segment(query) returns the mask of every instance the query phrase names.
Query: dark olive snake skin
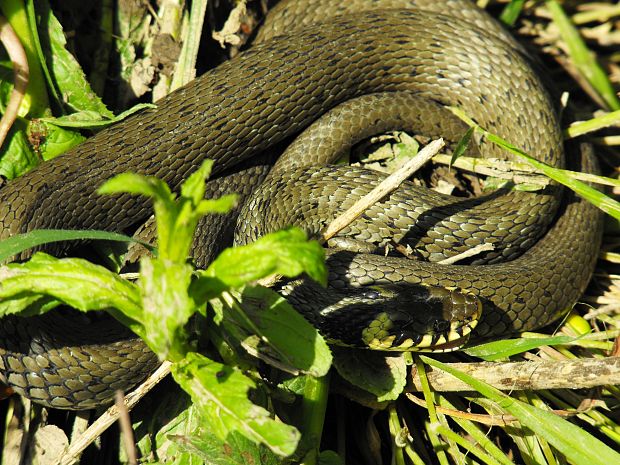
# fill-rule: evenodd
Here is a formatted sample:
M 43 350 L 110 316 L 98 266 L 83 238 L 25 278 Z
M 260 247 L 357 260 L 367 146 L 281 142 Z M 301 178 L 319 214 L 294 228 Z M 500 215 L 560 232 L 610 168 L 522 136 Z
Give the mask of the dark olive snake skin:
M 361 95 L 405 91 L 435 104 L 459 106 L 481 125 L 541 159 L 563 164 L 560 126 L 551 101 L 520 47 L 491 19 L 465 0 L 429 1 L 300 1 L 283 2 L 274 10 L 271 30 L 288 32 L 286 36 L 259 44 L 158 102 L 157 110 L 143 112 L 94 136 L 75 149 L 12 182 L 0 191 L 0 239 L 37 228 L 92 228 L 121 230 L 149 216 L 148 200 L 127 195 L 103 197 L 93 193 L 104 180 L 127 170 L 159 177 L 175 188 L 206 158 L 215 159 L 214 174 L 219 176 L 308 126 L 315 118 L 341 103 Z M 539 327 L 553 321 L 576 302 L 590 278 L 599 248 L 602 228 L 599 210 L 568 193 L 560 206 L 561 189 L 554 185 L 540 193 L 508 193 L 508 202 L 491 193 L 491 205 L 515 206 L 494 221 L 480 220 L 485 206 L 468 205 L 466 210 L 453 209 L 449 213 L 430 205 L 415 213 L 426 220 L 414 242 L 421 242 L 429 260 L 445 246 L 466 245 L 470 224 L 486 224 L 477 231 L 477 238 L 510 229 L 517 222 L 536 238 L 552 222 L 548 233 L 532 247 L 533 237 L 515 248 L 528 250 L 511 262 L 466 266 L 442 266 L 435 263 L 346 252 L 331 253 L 328 257 L 333 286 L 343 287 L 349 279 L 363 285 L 377 282 L 421 284 L 462 289 L 480 298 L 486 307 L 477 333 L 482 336 L 496 336 Z M 18 392 L 42 404 L 59 408 L 84 409 L 110 402 L 114 388 L 130 389 L 158 363 L 142 343 L 126 333 L 117 337 L 117 349 L 96 339 L 101 323 L 95 321 L 93 331 L 58 328 L 58 315 L 31 319 L 5 318 L 0 325 L 0 377 Z M 301 179 L 298 183 L 337 191 L 336 204 L 342 204 L 348 185 L 362 191 L 377 182 L 376 176 L 357 169 L 344 170 L 329 167 L 316 170 L 296 169 L 293 175 L 285 173 L 268 194 L 272 206 L 286 191 L 286 177 Z M 573 169 L 595 171 L 593 156 L 585 146 L 568 164 Z M 221 179 L 229 189 L 256 182 L 255 172 Z M 344 15 L 313 26 L 311 17 L 327 18 L 335 11 Z M 503 155 L 500 150 L 483 143 L 479 151 L 496 156 Z M 301 190 L 295 197 L 317 200 L 316 194 Z M 385 6 L 399 9 L 353 12 Z

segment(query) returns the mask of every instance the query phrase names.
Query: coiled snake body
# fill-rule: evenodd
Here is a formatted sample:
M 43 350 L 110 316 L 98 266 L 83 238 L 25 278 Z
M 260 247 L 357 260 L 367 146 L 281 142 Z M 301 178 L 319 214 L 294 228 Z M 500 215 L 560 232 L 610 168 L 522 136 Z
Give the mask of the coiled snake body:
M 466 1 L 386 1 L 381 10 L 351 14 L 357 10 L 377 8 L 377 1 L 302 1 L 279 4 L 273 31 L 288 31 L 292 23 L 301 30 L 264 42 L 158 102 L 158 109 L 144 112 L 96 135 L 75 149 L 12 182 L 0 192 L 0 238 L 38 228 L 92 228 L 120 230 L 149 215 L 148 201 L 134 196 L 102 197 L 93 193 L 104 180 L 127 170 L 160 177 L 174 188 L 206 158 L 215 159 L 215 175 L 221 174 L 309 125 L 319 115 L 349 99 L 370 93 L 407 92 L 434 104 L 459 106 L 480 124 L 541 159 L 562 164 L 562 139 L 552 102 L 518 45 L 488 17 Z M 513 193 L 455 207 L 423 205 L 416 216 L 426 220 L 415 240 L 432 261 L 443 244 L 467 245 L 469 236 L 484 241 L 486 237 L 531 234 L 516 247 L 505 246 L 509 257 L 528 249 L 512 261 L 500 264 L 498 256 L 489 255 L 489 265 L 447 266 L 398 258 L 346 253 L 330 254 L 328 264 L 336 282 L 355 280 L 362 285 L 380 283 L 424 285 L 458 288 L 482 299 L 485 309 L 477 334 L 495 336 L 546 325 L 572 306 L 583 291 L 591 275 L 600 242 L 602 217 L 595 208 L 571 194 L 563 195 L 556 185 L 537 193 Z M 60 330 L 53 314 L 30 320 L 7 317 L 0 324 L 0 376 L 20 393 L 49 406 L 80 409 L 108 402 L 115 388 L 128 389 L 158 363 L 137 339 L 116 334 L 97 340 L 85 330 Z M 349 183 L 342 171 L 328 168 L 303 174 L 306 185 L 313 177 L 329 189 Z M 591 154 L 583 149 L 571 163 L 571 169 L 594 170 Z M 353 186 L 373 184 L 372 175 L 348 176 Z M 333 9 L 342 15 L 315 26 L 312 17 L 327 17 Z M 235 182 L 255 184 L 251 170 Z M 480 150 L 486 153 L 502 153 L 484 142 Z M 497 219 L 485 222 L 483 215 L 498 212 Z M 535 240 L 551 221 L 550 230 L 534 245 Z M 96 335 L 106 333 L 97 322 Z

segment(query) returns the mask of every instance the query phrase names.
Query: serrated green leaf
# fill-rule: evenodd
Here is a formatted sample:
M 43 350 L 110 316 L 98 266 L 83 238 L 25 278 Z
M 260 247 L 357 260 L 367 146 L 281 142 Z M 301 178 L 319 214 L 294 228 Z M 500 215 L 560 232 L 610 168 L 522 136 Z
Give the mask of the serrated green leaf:
M 94 111 L 108 118 L 113 118 L 113 114 L 92 90 L 79 64 L 72 54 L 65 49 L 66 39 L 61 25 L 53 14 L 47 1 L 41 1 L 36 5 L 40 20 L 39 25 L 40 30 L 45 30 L 45 36 L 49 39 L 49 43 L 42 43 L 41 47 L 45 50 L 43 63 L 53 81 L 48 84 L 58 90 L 58 96 L 63 99 L 63 103 L 68 104 L 72 109 L 80 111 L 85 110 Z
M 244 463 L 254 463 L 262 465 L 277 465 L 281 463 L 280 459 L 272 452 L 262 444 L 256 444 L 235 431 L 230 432 L 225 442 L 218 438 L 214 435 L 202 429 L 189 436 L 183 438 L 175 437 L 172 438 L 180 449 L 201 459 L 205 463 L 212 465 L 238 465 Z
M 160 257 L 178 262 L 186 261 L 193 240 L 193 236 L 199 219 L 207 213 L 228 211 L 236 201 L 236 197 L 232 195 L 227 195 L 215 200 L 203 200 L 206 180 L 211 172 L 212 160 L 205 160 L 199 169 L 190 176 L 181 186 L 181 195 L 178 200 L 166 183 L 154 177 L 140 175 L 132 173 L 126 173 L 118 175 L 104 183 L 98 190 L 99 194 L 129 193 L 147 196 L 153 200 Z
M 166 463 L 182 463 L 202 465 L 205 461 L 200 457 L 186 451 L 180 443 L 189 438 L 194 434 L 200 435 L 203 428 L 200 417 L 191 403 L 189 397 L 177 387 L 171 388 L 162 393 L 149 404 L 149 398 L 145 399 L 132 413 L 133 428 L 135 432 L 136 444 L 142 457 L 155 456 L 166 459 Z M 126 457 L 121 457 L 121 463 L 127 462 Z
M 189 298 L 188 291 L 193 269 L 190 265 L 162 259 L 153 259 L 145 256 L 140 262 L 140 280 L 139 285 L 143 312 L 139 320 L 145 328 L 145 342 L 160 358 L 174 361 L 181 359 L 188 350 L 186 332 L 184 328 L 195 309 L 193 299 Z
M 37 253 L 28 262 L 11 264 L 0 267 L 0 301 L 16 298 L 43 295 L 51 297 L 81 311 L 102 310 L 112 310 L 112 314 L 140 335 L 141 327 L 138 323 L 141 311 L 139 294 L 136 286 L 104 268 L 82 259 L 70 258 L 59 259 L 43 253 Z M 7 311 L 4 302 L 0 302 L 0 315 Z
M 153 200 L 157 229 L 158 246 L 161 258 L 166 259 L 171 258 L 168 252 L 172 241 L 171 236 L 175 235 L 174 241 L 187 243 L 193 234 L 193 228 L 190 232 L 185 228 L 176 231 L 175 224 L 179 209 L 175 202 L 176 197 L 165 182 L 155 177 L 141 175 L 133 173 L 122 173 L 108 180 L 100 186 L 97 192 L 103 194 L 129 193 L 148 197 Z M 185 261 L 184 257 L 179 261 Z
M 307 273 L 313 280 L 325 285 L 327 278 L 327 272 L 324 262 L 324 250 L 316 241 L 308 241 L 304 232 L 298 228 L 288 228 L 262 237 L 252 244 L 226 249 L 218 257 L 204 272 L 205 276 L 216 277 L 231 288 L 240 287 L 248 283 L 274 274 L 278 274 L 288 277 L 294 277 L 302 273 Z
M 77 131 L 59 127 L 49 123 L 41 123 L 36 125 L 40 126 L 38 130 L 42 131 L 45 135 L 42 143 L 40 144 L 39 149 L 43 160 L 50 160 L 76 146 L 83 142 L 86 138 Z
M 199 203 L 204 197 L 205 185 L 206 180 L 209 178 L 213 164 L 213 160 L 207 159 L 202 162 L 201 166 L 188 177 L 183 183 L 181 187 L 181 197 L 190 200 L 195 205 Z
M 261 407 L 252 403 L 247 397 L 249 390 L 255 388 L 255 383 L 238 369 L 215 362 L 197 353 L 190 352 L 184 360 L 173 365 L 172 372 L 174 378 L 191 397 L 205 422 L 211 426 L 210 430 L 221 439 L 226 440 L 232 432 L 236 431 L 256 443 L 263 443 L 279 456 L 289 456 L 294 452 L 301 437 L 297 429 L 272 418 L 268 411 Z
M 239 342 L 249 353 L 272 365 L 290 372 L 300 372 L 317 377 L 324 376 L 329 370 L 332 360 L 331 353 L 326 343 L 315 328 L 309 323 L 276 292 L 260 286 L 246 286 L 238 297 L 243 314 L 239 316 L 233 311 L 224 311 L 224 326 L 232 324 L 243 327 L 245 337 Z M 246 316 L 250 324 L 246 324 Z
M 334 355 L 334 366 L 342 377 L 350 383 L 375 395 L 378 402 L 394 400 L 401 394 L 406 384 L 407 368 L 404 358 L 400 355 L 387 355 L 381 352 L 339 347 L 333 347 Z
M 6 139 L 0 147 L 0 175 L 5 177 L 10 180 L 20 176 L 31 169 L 38 165 L 39 159 L 28 141 L 26 133 L 26 124 L 22 119 L 17 119 L 9 131 Z
M 236 205 L 238 196 L 235 194 L 229 194 L 221 197 L 217 199 L 208 199 L 200 201 L 195 207 L 195 211 L 198 215 L 202 216 L 209 213 L 227 213 Z
M 116 116 L 109 118 L 95 111 L 89 110 L 85 110 L 58 117 L 52 117 L 40 118 L 39 121 L 52 124 L 58 127 L 65 128 L 88 129 L 100 129 L 109 126 L 125 119 L 135 113 L 144 109 L 156 108 L 155 104 L 142 103 L 136 105 Z
M 543 438 L 565 456 L 569 462 L 579 465 L 608 465 L 612 463 L 620 463 L 620 454 L 579 427 L 553 413 L 514 399 L 489 385 L 453 368 L 448 365 L 425 356 L 419 356 L 423 361 L 433 367 L 446 372 L 469 385 L 484 396 L 498 403 L 500 407 L 517 418 L 522 425 L 528 428 L 538 436 Z
M 27 296 L 20 297 L 16 296 L 0 302 L 0 315 L 3 316 L 17 314 L 22 317 L 27 317 L 41 315 L 62 304 L 60 302 L 52 297 L 41 295 L 25 295 Z
M 201 217 L 208 213 L 223 212 L 228 212 L 236 202 L 236 195 L 226 195 L 219 199 L 213 200 L 203 200 L 205 189 L 205 184 L 211 172 L 213 161 L 209 159 L 203 161 L 200 167 L 182 183 L 180 197 L 170 215 L 171 224 L 162 231 L 158 215 L 158 204 L 155 205 L 156 218 L 158 218 L 158 229 L 160 240 L 160 248 L 162 256 L 176 260 L 183 261 L 189 255 L 195 230 Z M 172 240 L 168 240 L 167 229 L 174 231 L 174 236 Z
M 532 350 L 542 346 L 548 346 L 568 344 L 573 342 L 580 338 L 566 336 L 554 336 L 543 338 L 525 338 L 500 340 L 482 344 L 462 350 L 469 355 L 477 357 L 487 361 L 492 361 L 509 357 L 510 356 Z
M 335 451 L 327 450 L 320 452 L 318 459 L 318 465 L 344 465 L 345 462 L 343 460 Z
M 286 380 L 277 386 L 296 395 L 303 395 L 305 389 L 306 383 L 309 378 L 307 375 L 303 375 L 299 376 L 296 376 Z
M 174 202 L 175 196 L 171 191 L 166 183 L 155 177 L 141 175 L 129 172 L 117 175 L 103 183 L 98 189 L 98 194 L 107 194 L 128 193 L 146 196 L 156 200 L 168 202 Z

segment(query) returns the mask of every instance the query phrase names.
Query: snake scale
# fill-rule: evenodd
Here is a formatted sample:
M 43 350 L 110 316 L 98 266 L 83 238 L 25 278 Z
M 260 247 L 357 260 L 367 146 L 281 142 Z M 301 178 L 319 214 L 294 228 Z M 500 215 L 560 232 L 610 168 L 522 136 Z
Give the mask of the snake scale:
M 0 239 L 37 228 L 94 228 L 120 231 L 150 215 L 146 199 L 127 195 L 103 197 L 93 193 L 103 181 L 126 170 L 160 177 L 175 188 L 206 158 L 215 159 L 214 176 L 230 190 L 255 184 L 257 176 L 251 167 L 235 175 L 236 167 L 310 125 L 317 117 L 348 100 L 368 94 L 405 92 L 436 105 L 458 105 L 481 125 L 541 159 L 563 165 L 560 125 L 551 100 L 520 46 L 487 15 L 465 0 L 353 1 L 301 0 L 280 2 L 273 13 L 272 25 L 258 44 L 158 102 L 158 109 L 143 112 L 98 133 L 76 148 L 12 182 L 0 191 Z M 383 283 L 388 286 L 423 285 L 459 288 L 483 301 L 484 315 L 476 331 L 481 336 L 498 336 L 549 324 L 577 301 L 591 276 L 601 239 L 601 216 L 596 208 L 553 185 L 537 193 L 501 193 L 463 207 L 412 206 L 416 219 L 425 219 L 415 242 L 422 243 L 429 262 L 342 251 L 328 254 L 331 277 L 336 286 L 352 281 L 364 286 Z M 61 316 L 48 314 L 31 319 L 5 318 L 0 323 L 0 378 L 34 401 L 58 408 L 85 409 L 109 402 L 114 389 L 129 389 L 158 364 L 154 356 L 129 333 L 107 328 L 110 322 L 62 320 L 64 328 L 57 327 Z M 314 207 L 328 196 L 303 190 L 315 182 L 319 193 L 329 189 L 339 207 L 348 186 L 357 192 L 377 183 L 377 176 L 360 169 L 327 167 L 318 169 L 296 168 L 276 180 L 275 188 L 263 188 L 269 204 L 288 201 L 284 194 L 311 199 Z M 509 236 L 505 232 L 519 222 L 541 240 L 527 239 L 518 246 L 523 254 L 505 263 L 491 256 L 488 264 L 442 266 L 431 261 L 443 245 L 467 245 L 468 237 Z M 586 146 L 567 161 L 572 169 L 595 171 L 593 156 Z M 485 223 L 484 213 L 494 214 L 504 194 L 513 210 L 501 211 L 496 222 Z M 288 190 L 288 178 L 301 178 L 301 194 Z M 502 153 L 483 141 L 480 150 L 496 155 Z M 293 303 L 308 303 L 306 297 L 291 293 Z M 323 206 L 326 216 L 337 214 L 338 208 Z M 270 40 L 265 35 L 286 34 Z M 297 211 L 286 203 L 284 210 Z

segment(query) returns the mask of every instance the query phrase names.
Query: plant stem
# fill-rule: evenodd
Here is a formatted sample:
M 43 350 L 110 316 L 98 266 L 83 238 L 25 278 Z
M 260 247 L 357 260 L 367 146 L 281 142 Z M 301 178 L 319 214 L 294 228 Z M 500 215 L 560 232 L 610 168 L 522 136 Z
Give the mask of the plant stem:
M 301 432 L 305 437 L 314 438 L 315 444 L 315 450 L 318 451 L 320 447 L 328 397 L 330 380 L 329 372 L 327 375 L 317 378 L 309 376 L 307 377 L 303 395 L 302 408 Z
M 28 62 L 29 70 L 29 83 L 24 97 L 30 101 L 30 108 L 28 114 L 30 118 L 46 116 L 50 114 L 49 105 L 49 101 L 44 78 L 36 50 L 33 37 L 28 22 L 26 10 L 23 0 L 3 0 L 0 4 L 0 10 L 6 18 L 18 37 L 24 48 Z M 34 28 L 37 25 L 30 25 Z

